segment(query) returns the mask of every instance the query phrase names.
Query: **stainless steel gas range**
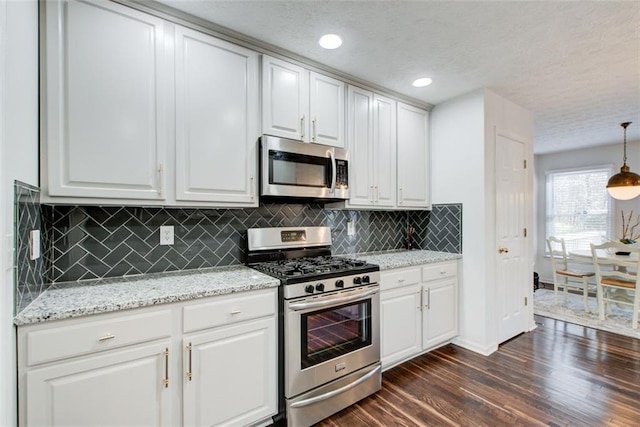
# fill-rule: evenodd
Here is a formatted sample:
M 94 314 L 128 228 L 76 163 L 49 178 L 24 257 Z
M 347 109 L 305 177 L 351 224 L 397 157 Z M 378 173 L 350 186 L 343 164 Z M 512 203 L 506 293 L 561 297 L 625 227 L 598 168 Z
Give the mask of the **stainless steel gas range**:
M 282 375 L 280 392 L 281 410 L 285 410 L 288 426 L 309 426 L 377 391 L 381 386 L 379 311 L 379 267 L 359 260 L 331 256 L 331 233 L 328 227 L 249 228 L 247 235 L 248 248 L 247 265 L 281 280 L 281 337 L 279 345 Z

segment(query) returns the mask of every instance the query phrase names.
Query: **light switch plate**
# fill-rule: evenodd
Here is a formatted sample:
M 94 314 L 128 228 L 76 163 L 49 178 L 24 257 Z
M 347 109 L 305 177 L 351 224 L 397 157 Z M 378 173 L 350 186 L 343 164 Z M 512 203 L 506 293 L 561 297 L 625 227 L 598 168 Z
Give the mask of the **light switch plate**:
M 41 246 L 41 234 L 40 230 L 31 230 L 29 236 L 29 248 L 30 260 L 35 260 L 40 258 L 41 252 L 40 248 Z
M 160 229 L 160 240 L 159 244 L 162 245 L 173 245 L 174 243 L 174 226 L 161 226 Z

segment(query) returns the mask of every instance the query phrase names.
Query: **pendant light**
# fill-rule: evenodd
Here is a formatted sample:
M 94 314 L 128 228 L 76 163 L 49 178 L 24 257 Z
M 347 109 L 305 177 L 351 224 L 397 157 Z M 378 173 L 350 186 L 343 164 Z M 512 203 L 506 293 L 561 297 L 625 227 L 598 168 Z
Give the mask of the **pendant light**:
M 624 129 L 624 144 L 623 165 L 620 170 L 620 173 L 615 174 L 608 180 L 607 187 L 608 192 L 614 199 L 623 200 L 630 200 L 640 195 L 640 175 L 630 172 L 630 170 L 626 163 L 627 158 L 626 151 L 626 129 L 632 123 L 630 122 L 621 123 L 621 125 Z

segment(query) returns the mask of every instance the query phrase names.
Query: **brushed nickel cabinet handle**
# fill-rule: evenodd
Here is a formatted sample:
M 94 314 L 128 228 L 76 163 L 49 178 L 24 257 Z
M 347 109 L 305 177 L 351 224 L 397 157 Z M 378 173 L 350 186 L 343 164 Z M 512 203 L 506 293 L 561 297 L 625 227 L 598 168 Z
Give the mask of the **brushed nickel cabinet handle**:
M 164 169 L 163 164 L 159 164 L 158 169 L 158 175 L 159 179 L 158 188 L 158 196 L 163 197 L 164 177 Z
M 302 115 L 301 120 L 300 118 L 301 124 L 301 138 L 304 142 L 305 134 L 305 115 Z
M 186 375 L 189 381 L 192 381 L 192 343 L 190 342 L 186 348 L 187 348 L 188 352 L 188 369 L 186 373 Z
M 112 334 L 108 332 L 97 340 L 100 342 L 105 342 L 112 339 L 115 339 L 115 335 L 112 335 Z
M 232 316 L 233 315 L 236 315 L 241 313 L 241 310 L 237 309 L 235 309 L 231 311 Z
M 317 131 L 316 127 L 317 119 L 315 116 L 312 121 L 312 141 L 315 142 L 316 142 L 317 136 Z
M 169 349 L 167 348 L 166 347 L 163 353 L 165 361 L 165 375 L 163 381 L 165 388 L 168 388 L 169 382 Z

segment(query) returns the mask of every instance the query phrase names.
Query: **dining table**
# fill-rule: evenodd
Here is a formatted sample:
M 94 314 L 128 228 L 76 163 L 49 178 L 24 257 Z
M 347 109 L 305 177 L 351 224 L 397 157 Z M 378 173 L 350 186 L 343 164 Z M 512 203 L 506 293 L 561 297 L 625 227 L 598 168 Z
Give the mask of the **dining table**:
M 637 266 L 639 257 L 638 252 L 633 252 L 627 255 L 619 254 L 605 250 L 597 250 L 596 253 L 598 258 L 603 260 L 628 262 L 630 267 Z M 573 263 L 594 266 L 593 256 L 591 250 L 574 250 L 568 251 L 568 261 Z M 633 301 L 633 296 L 627 291 L 623 289 L 613 289 L 611 290 L 620 300 L 631 302 Z M 621 266 L 614 266 L 614 268 L 623 269 L 627 267 Z

